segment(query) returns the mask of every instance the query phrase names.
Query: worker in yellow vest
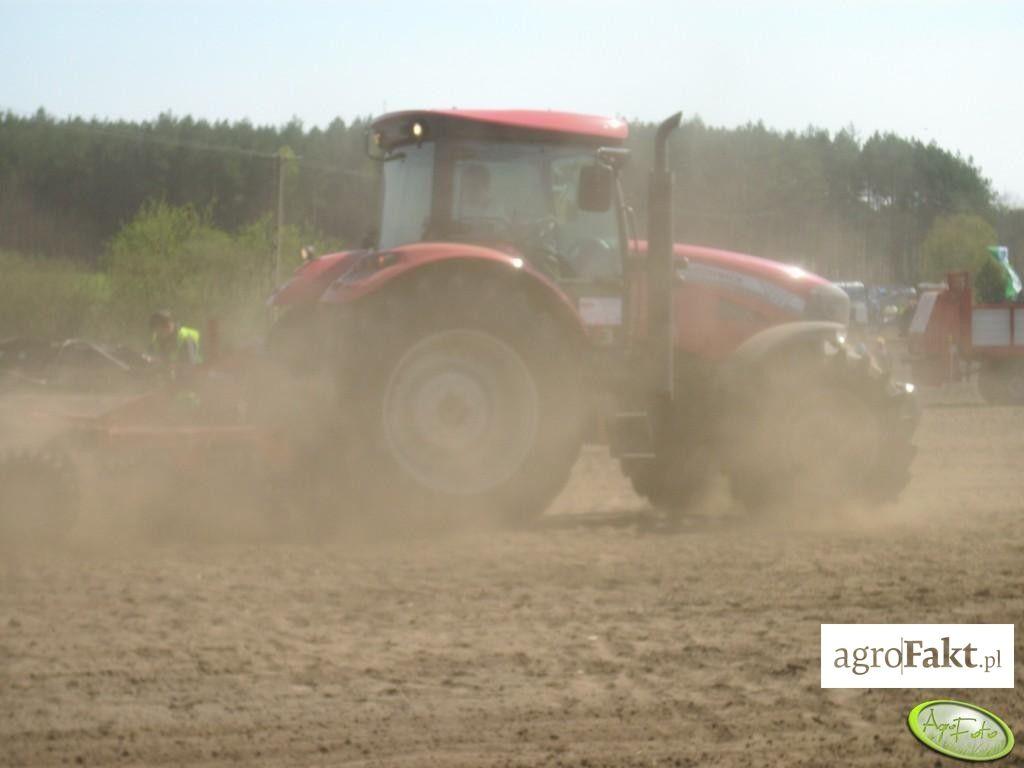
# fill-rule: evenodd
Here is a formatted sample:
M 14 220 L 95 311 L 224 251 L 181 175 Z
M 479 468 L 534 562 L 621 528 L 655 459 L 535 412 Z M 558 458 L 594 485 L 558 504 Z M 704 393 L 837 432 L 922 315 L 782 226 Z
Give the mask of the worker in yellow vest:
M 200 334 L 197 330 L 178 324 L 169 311 L 163 310 L 152 313 L 150 320 L 151 340 L 150 355 L 166 365 L 173 367 L 199 365 L 202 361 L 200 342 Z

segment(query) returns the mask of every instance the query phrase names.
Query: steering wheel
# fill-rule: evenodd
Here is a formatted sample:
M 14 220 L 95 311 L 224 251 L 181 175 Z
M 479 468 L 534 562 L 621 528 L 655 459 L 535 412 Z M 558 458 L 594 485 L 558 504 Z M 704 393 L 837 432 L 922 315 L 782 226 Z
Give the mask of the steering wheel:
M 520 240 L 526 247 L 526 251 L 534 260 L 537 267 L 551 278 L 555 279 L 571 275 L 571 267 L 560 253 L 558 245 L 558 235 L 559 221 L 553 216 L 544 216 L 520 222 L 519 231 L 522 236 Z
M 553 216 L 548 215 L 537 218 L 530 221 L 529 226 L 531 230 L 530 236 L 534 243 L 545 246 L 557 251 L 557 234 L 559 223 L 557 219 Z
M 615 256 L 613 246 L 605 240 L 594 237 L 581 237 L 573 242 L 566 255 L 565 259 L 569 264 L 574 276 L 585 278 L 593 278 L 607 276 L 613 271 L 607 267 Z

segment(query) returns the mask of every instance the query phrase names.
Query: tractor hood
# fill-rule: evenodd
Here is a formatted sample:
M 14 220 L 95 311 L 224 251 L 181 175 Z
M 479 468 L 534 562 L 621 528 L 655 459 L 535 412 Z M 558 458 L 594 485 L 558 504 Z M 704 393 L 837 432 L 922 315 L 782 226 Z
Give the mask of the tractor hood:
M 848 322 L 849 300 L 845 293 L 827 280 L 800 267 L 740 253 L 692 245 L 676 244 L 674 250 L 678 265 L 678 273 L 687 283 L 715 288 L 758 302 L 799 319 L 822 320 L 844 323 Z
M 850 302 L 845 293 L 827 280 L 802 268 L 746 254 L 693 245 L 676 243 L 673 248 L 676 278 L 673 289 L 675 336 L 677 349 L 711 360 L 725 359 L 748 338 L 776 325 L 806 321 L 848 324 Z M 646 242 L 635 243 L 635 250 L 641 254 L 646 253 Z M 643 316 L 633 312 L 633 322 L 642 325 Z

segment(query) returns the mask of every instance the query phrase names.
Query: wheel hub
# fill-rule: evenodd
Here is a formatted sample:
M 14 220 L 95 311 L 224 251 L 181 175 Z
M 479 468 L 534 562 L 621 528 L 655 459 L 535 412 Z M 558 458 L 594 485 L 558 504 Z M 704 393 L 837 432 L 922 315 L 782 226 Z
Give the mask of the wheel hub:
M 438 446 L 449 445 L 453 447 L 479 439 L 491 416 L 488 410 L 488 404 L 479 381 L 471 375 L 461 372 L 448 372 L 435 375 L 424 382 L 413 392 L 416 427 L 425 440 Z
M 383 423 L 387 445 L 397 464 L 415 480 L 433 491 L 462 495 L 483 493 L 510 479 L 525 461 L 536 439 L 540 413 L 539 400 L 533 377 L 518 352 L 505 342 L 488 333 L 458 329 L 431 334 L 417 342 L 401 357 L 388 382 L 384 396 Z

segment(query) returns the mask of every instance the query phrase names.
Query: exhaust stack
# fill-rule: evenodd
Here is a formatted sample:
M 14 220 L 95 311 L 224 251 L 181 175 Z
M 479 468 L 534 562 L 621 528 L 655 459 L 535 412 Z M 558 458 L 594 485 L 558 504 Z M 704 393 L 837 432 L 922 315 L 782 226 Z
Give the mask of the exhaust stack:
M 667 141 L 672 132 L 681 124 L 680 112 L 669 117 L 659 125 L 655 136 L 654 163 L 649 182 L 647 274 L 648 314 L 647 335 L 652 354 L 653 393 L 657 403 L 670 404 L 673 398 L 674 366 L 672 295 L 675 278 L 673 251 L 674 242 L 672 212 L 672 195 L 673 181 L 667 160 Z

